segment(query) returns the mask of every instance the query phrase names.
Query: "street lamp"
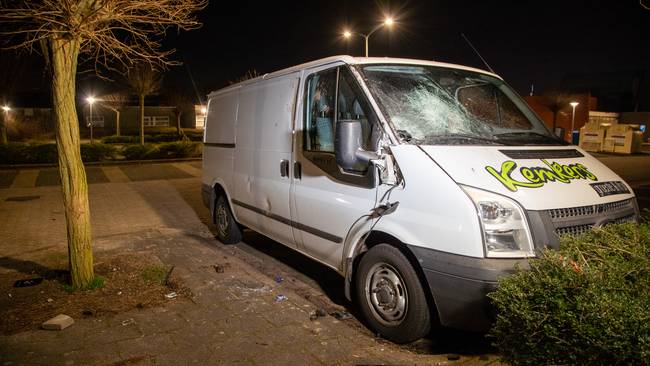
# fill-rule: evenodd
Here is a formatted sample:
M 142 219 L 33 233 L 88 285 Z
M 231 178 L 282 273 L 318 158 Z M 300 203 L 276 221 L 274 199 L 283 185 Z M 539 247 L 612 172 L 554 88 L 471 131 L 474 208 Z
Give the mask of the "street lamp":
M 569 103 L 571 105 L 572 109 L 572 113 L 571 132 L 571 140 L 573 143 L 573 134 L 575 126 L 575 112 L 576 108 L 579 104 L 579 103 L 574 101 Z
M 394 19 L 389 16 L 384 19 L 384 22 L 380 23 L 367 34 L 359 33 L 354 33 L 348 30 L 344 30 L 343 37 L 349 39 L 353 34 L 361 36 L 365 39 L 365 57 L 369 57 L 369 37 L 375 32 L 384 26 L 391 27 L 394 23 Z
M 85 98 L 89 105 L 90 116 L 88 125 L 90 128 L 90 143 L 92 144 L 94 143 L 93 134 L 93 116 L 92 111 L 94 102 L 98 101 L 92 96 Z
M 7 113 L 12 109 L 9 106 L 5 105 L 3 107 L 2 105 L 2 110 L 6 113 Z

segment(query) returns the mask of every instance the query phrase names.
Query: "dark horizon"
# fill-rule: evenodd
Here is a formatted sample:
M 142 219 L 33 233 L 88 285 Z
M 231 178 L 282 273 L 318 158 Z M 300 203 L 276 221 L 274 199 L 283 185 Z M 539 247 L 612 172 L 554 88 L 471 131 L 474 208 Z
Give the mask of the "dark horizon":
M 536 95 L 551 88 L 560 89 L 632 92 L 635 82 L 641 82 L 641 110 L 650 110 L 650 11 L 642 9 L 637 0 L 613 1 L 573 1 L 569 3 L 554 0 L 545 2 L 521 1 L 515 3 L 499 0 L 488 2 L 436 0 L 424 2 L 348 1 L 315 1 L 306 6 L 303 2 L 265 3 L 244 0 L 228 5 L 214 1 L 197 16 L 203 23 L 203 28 L 178 34 L 170 32 L 164 42 L 164 47 L 178 49 L 172 58 L 185 64 L 170 69 L 165 74 L 166 88 L 181 88 L 204 98 L 205 94 L 222 87 L 253 69 L 262 74 L 328 56 L 343 54 L 362 56 L 363 40 L 359 36 L 346 42 L 340 34 L 346 26 L 358 32 L 365 32 L 382 21 L 384 14 L 391 14 L 398 22 L 392 30 L 380 29 L 370 38 L 370 56 L 414 58 L 446 62 L 488 69 L 460 35 L 466 35 L 494 70 L 523 95 L 527 95 L 534 84 Z M 32 66 L 21 85 L 23 91 L 41 91 L 49 85 L 37 54 L 25 61 Z M 79 93 L 99 93 L 116 86 L 100 82 L 89 74 L 79 74 Z M 194 78 L 197 91 L 193 87 L 190 75 Z

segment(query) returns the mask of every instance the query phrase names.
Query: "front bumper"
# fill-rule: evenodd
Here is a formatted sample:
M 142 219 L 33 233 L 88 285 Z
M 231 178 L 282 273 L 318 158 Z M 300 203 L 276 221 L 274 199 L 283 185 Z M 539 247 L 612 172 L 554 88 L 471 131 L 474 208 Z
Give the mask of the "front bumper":
M 500 259 L 467 257 L 414 246 L 408 246 L 420 263 L 437 308 L 440 323 L 444 326 L 471 331 L 488 331 L 494 319 L 494 312 L 486 295 L 496 289 L 499 278 L 515 273 L 519 269 L 524 270 L 529 269 L 528 259 Z

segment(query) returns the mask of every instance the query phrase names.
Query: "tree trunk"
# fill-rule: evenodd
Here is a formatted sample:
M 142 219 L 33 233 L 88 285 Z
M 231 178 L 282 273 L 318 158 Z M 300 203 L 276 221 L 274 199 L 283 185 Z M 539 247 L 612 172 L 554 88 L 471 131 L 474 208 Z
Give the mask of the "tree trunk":
M 7 112 L 5 111 L 0 111 L 0 144 L 3 145 L 7 145 L 8 141 L 7 137 L 6 120 L 8 119 Z
M 51 38 L 49 42 L 51 50 L 51 72 L 53 80 L 52 98 L 56 128 L 56 138 L 58 153 L 59 172 L 60 176 L 66 220 L 69 258 L 69 265 L 72 287 L 80 289 L 87 288 L 94 278 L 91 228 L 88 198 L 88 188 L 86 175 L 80 152 L 79 123 L 75 103 L 76 92 L 75 88 L 77 61 L 80 45 L 78 40 Z
M 552 121 L 553 133 L 555 133 L 556 124 L 558 111 L 557 110 L 553 110 L 553 119 Z
M 183 136 L 183 132 L 181 126 L 181 119 L 182 111 L 178 110 L 177 113 L 177 122 L 176 126 L 178 135 L 181 137 Z
M 144 101 L 145 95 L 140 93 L 139 97 L 140 113 L 140 141 L 141 145 L 144 145 L 145 141 L 144 140 Z
M 119 110 L 115 109 L 116 117 L 116 136 L 120 136 L 120 114 Z

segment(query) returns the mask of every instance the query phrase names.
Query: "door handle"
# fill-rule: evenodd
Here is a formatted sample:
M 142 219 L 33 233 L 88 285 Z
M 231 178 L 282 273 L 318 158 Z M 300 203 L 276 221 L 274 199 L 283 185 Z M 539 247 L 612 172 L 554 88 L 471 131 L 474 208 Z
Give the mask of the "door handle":
M 289 161 L 285 159 L 282 159 L 280 165 L 280 171 L 281 177 L 288 177 L 289 175 Z
M 297 161 L 295 162 L 294 163 L 294 178 L 297 179 L 301 179 L 301 163 Z

